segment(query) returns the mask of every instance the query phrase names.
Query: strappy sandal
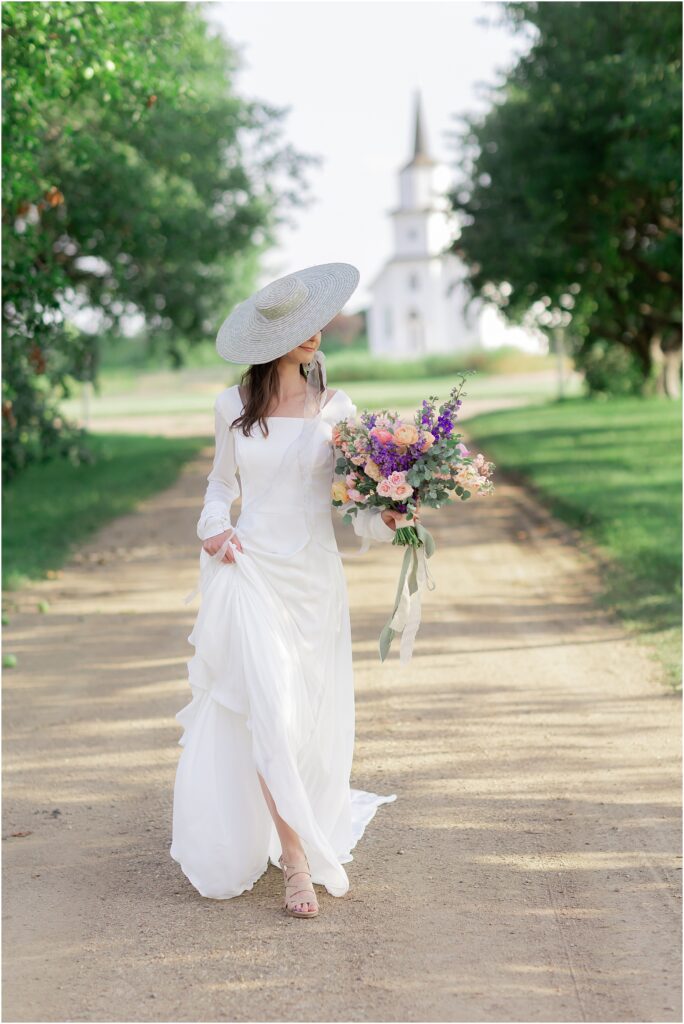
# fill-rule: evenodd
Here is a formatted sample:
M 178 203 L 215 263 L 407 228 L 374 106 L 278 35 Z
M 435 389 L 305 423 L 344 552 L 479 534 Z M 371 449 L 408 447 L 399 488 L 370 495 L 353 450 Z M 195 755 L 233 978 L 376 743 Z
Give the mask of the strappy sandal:
M 304 857 L 304 867 L 299 864 L 291 865 L 285 864 L 282 853 L 278 860 L 283 872 L 285 883 L 285 896 L 282 906 L 289 915 L 300 918 L 312 918 L 318 915 L 319 911 L 318 904 L 315 910 L 306 912 L 292 909 L 298 903 L 318 903 L 312 884 L 303 888 L 300 883 L 294 883 L 290 881 L 294 873 L 306 873 L 311 878 L 308 862 Z M 308 894 L 309 898 L 303 900 L 294 898 L 300 894 Z M 291 894 L 290 890 L 295 890 Z

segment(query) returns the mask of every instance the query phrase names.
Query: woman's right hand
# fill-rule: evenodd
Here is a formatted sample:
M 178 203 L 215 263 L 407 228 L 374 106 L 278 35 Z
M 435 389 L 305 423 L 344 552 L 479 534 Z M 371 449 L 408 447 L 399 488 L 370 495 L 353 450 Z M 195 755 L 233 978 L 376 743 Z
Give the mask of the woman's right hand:
M 420 503 L 418 503 L 413 517 L 410 521 L 405 520 L 404 514 L 390 509 L 384 509 L 381 513 L 381 517 L 386 524 L 396 532 L 397 526 L 409 526 L 414 524 L 420 520 Z
M 202 542 L 203 549 L 211 556 L 215 555 L 219 550 L 223 544 L 226 538 L 231 538 L 230 542 L 221 560 L 223 562 L 234 563 L 235 557 L 231 545 L 234 545 L 239 551 L 243 551 L 240 541 L 233 529 L 230 529 L 212 537 L 207 538 Z

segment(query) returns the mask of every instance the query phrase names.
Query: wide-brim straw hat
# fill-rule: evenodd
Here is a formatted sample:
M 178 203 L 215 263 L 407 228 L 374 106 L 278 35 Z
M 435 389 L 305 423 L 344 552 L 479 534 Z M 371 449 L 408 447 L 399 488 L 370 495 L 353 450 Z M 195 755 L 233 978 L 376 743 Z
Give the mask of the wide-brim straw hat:
M 229 362 L 256 364 L 265 363 L 281 356 L 305 342 L 329 323 L 345 304 L 358 285 L 360 274 L 356 267 L 347 263 L 336 262 L 315 265 L 292 273 L 273 281 L 236 306 L 220 327 L 216 340 L 217 353 Z

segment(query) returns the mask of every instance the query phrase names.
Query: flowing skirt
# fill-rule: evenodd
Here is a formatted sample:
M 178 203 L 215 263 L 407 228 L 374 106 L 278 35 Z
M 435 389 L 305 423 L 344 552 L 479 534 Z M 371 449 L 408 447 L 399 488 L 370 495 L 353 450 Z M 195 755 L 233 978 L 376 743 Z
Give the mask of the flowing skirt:
M 382 796 L 350 787 L 355 727 L 351 635 L 346 583 L 341 559 L 311 542 L 294 555 L 282 556 L 261 550 L 239 532 L 244 551 L 236 551 L 236 563 L 221 563 L 203 594 L 201 606 L 188 640 L 195 648 L 187 667 L 192 698 L 175 716 L 183 728 L 174 792 L 171 854 L 201 896 L 225 900 L 249 890 L 272 862 L 276 867 L 282 849 L 256 773 L 263 776 L 280 815 L 300 837 L 315 883 L 322 884 L 332 896 L 344 896 L 350 885 L 343 864 L 353 860 L 351 853 L 380 804 L 395 800 L 397 795 Z M 200 554 L 200 569 L 210 557 L 203 549 Z

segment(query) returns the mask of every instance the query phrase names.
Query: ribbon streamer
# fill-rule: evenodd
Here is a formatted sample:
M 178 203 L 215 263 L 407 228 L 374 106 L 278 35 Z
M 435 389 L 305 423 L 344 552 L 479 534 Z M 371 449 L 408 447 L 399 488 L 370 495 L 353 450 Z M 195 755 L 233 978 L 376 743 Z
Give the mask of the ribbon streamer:
M 411 660 L 415 637 L 421 620 L 421 593 L 426 586 L 432 591 L 436 585 L 429 572 L 427 560 L 434 553 L 435 543 L 431 533 L 418 521 L 414 527 L 422 544 L 418 547 L 407 544 L 400 573 L 394 607 L 392 612 L 379 637 L 379 649 L 381 662 L 387 658 L 394 636 L 401 634 L 399 655 L 401 665 L 405 665 Z

